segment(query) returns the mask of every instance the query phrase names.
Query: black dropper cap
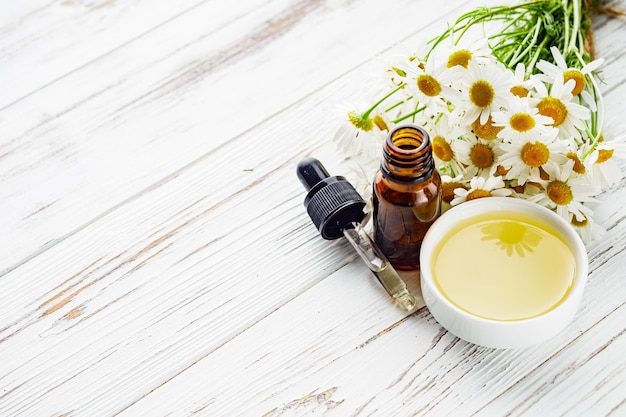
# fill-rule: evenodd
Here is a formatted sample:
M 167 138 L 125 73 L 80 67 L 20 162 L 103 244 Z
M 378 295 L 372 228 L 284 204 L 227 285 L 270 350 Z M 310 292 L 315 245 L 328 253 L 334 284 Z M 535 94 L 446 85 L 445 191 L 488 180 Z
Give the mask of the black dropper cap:
M 343 230 L 352 227 L 352 223 L 362 221 L 365 216 L 364 210 L 365 202 L 360 195 L 348 181 L 342 176 L 330 176 L 320 161 L 314 158 L 305 158 L 298 164 L 297 173 L 299 179 L 308 192 L 304 201 L 304 205 L 311 219 L 324 239 L 332 240 L 343 236 Z

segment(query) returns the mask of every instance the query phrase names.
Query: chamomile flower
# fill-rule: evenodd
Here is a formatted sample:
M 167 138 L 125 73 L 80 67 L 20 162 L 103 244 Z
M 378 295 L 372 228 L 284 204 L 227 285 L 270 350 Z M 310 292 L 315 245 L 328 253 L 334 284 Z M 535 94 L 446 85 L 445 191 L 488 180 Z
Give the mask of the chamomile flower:
M 589 243 L 602 237 L 606 233 L 606 229 L 599 224 L 595 222 L 592 217 L 585 217 L 583 220 L 579 221 L 574 218 L 572 219 L 571 223 L 574 229 L 581 238 L 584 243 Z
M 592 196 L 597 195 L 598 189 L 592 186 L 586 181 L 584 176 L 580 176 L 573 171 L 574 161 L 569 159 L 565 164 L 546 166 L 545 170 L 550 179 L 538 181 L 543 185 L 542 191 L 528 199 L 546 207 L 554 211 L 568 222 L 576 221 L 581 222 L 589 218 L 593 215 L 592 209 L 586 204 L 598 201 Z
M 402 90 L 402 87 L 396 87 L 392 92 L 388 92 L 384 89 L 379 87 L 368 94 L 363 98 L 355 102 L 343 102 L 336 105 L 328 111 L 336 118 L 347 119 L 352 128 L 361 131 L 367 132 L 373 129 L 380 120 L 375 120 L 375 116 L 385 117 L 383 110 L 384 106 L 383 103 L 393 95 Z M 383 96 L 383 98 L 376 100 L 376 98 Z
M 469 180 L 464 179 L 463 175 L 458 175 L 454 177 L 445 174 L 441 175 L 442 189 L 442 201 L 445 203 L 450 204 L 455 197 L 454 189 L 460 189 L 469 190 Z
M 447 48 L 442 45 L 442 49 L 438 51 L 442 57 L 447 61 L 446 65 L 449 69 L 455 66 L 460 66 L 467 69 L 470 62 L 472 62 L 483 65 L 489 65 L 496 61 L 489 48 L 486 38 L 479 39 L 469 44 L 466 42 L 461 42 L 456 45 L 450 37 L 446 44 Z
M 400 66 L 399 69 L 406 72 L 406 89 L 407 93 L 411 93 L 417 102 L 426 107 L 431 115 L 435 115 L 442 111 L 446 111 L 446 100 L 458 96 L 458 92 L 449 86 L 455 77 L 456 69 L 447 69 L 442 65 L 438 65 L 435 58 L 432 57 L 425 62 L 417 59 L 408 63 L 408 65 Z
M 605 188 L 611 188 L 623 179 L 623 174 L 621 169 L 616 160 L 616 157 L 621 157 L 620 159 L 626 158 L 626 144 L 622 141 L 612 141 L 610 142 L 601 142 L 585 160 L 585 164 L 590 173 L 592 182 L 601 184 Z
M 411 62 L 418 59 L 417 56 L 422 56 L 423 52 L 417 52 L 410 46 L 402 42 L 399 42 L 393 52 L 389 54 L 383 54 L 375 56 L 373 60 L 374 66 L 372 72 L 376 74 L 380 73 L 384 73 L 386 78 L 393 86 L 399 86 L 407 81 L 407 76 L 406 72 L 400 68 L 405 66 L 407 62 Z M 427 46 L 424 41 L 423 44 L 417 49 L 419 50 L 425 51 Z
M 371 183 L 371 173 L 376 171 L 380 163 L 380 154 L 387 132 L 377 128 L 373 129 L 369 132 L 365 132 L 352 129 L 348 126 L 343 126 L 337 130 L 334 138 L 338 150 L 343 154 L 347 155 L 346 160 L 350 161 L 351 169 L 357 176 L 359 184 L 367 184 Z
M 540 78 L 550 83 L 560 74 L 566 82 L 570 80 L 574 80 L 575 84 L 571 92 L 573 95 L 577 95 L 583 92 L 586 85 L 585 76 L 590 75 L 603 64 L 603 59 L 599 59 L 589 62 L 580 69 L 573 67 L 569 67 L 560 51 L 556 47 L 552 46 L 550 50 L 553 56 L 556 65 L 544 60 L 539 61 L 535 66 L 545 75 Z
M 516 65 L 510 91 L 515 96 L 522 98 L 528 97 L 530 92 L 533 87 L 533 79 L 526 79 L 526 72 L 525 65 L 521 62 Z
M 589 172 L 584 162 L 583 163 L 584 158 L 583 154 L 585 153 L 586 146 L 582 146 L 568 151 L 565 156 L 574 162 L 573 170 L 576 174 L 589 176 Z
M 549 92 L 545 85 L 541 82 L 535 82 L 536 96 L 536 105 L 540 114 L 549 117 L 554 121 L 552 125 L 558 129 L 558 137 L 566 139 L 570 138 L 581 139 L 581 131 L 585 131 L 585 125 L 583 121 L 590 119 L 591 113 L 589 109 L 572 101 L 573 97 L 571 91 L 575 84 L 572 79 L 564 83 L 563 75 L 559 73 L 556 76 Z
M 506 197 L 512 195 L 512 190 L 505 188 L 505 184 L 501 176 L 492 176 L 487 178 L 481 177 L 473 177 L 470 182 L 470 189 L 458 188 L 454 190 L 455 197 L 451 202 L 452 206 L 468 201 L 479 198 L 498 196 Z
M 538 136 L 536 139 L 519 140 L 509 143 L 502 143 L 500 146 L 503 152 L 500 161 L 500 165 L 506 170 L 505 179 L 510 180 L 516 180 L 518 185 L 524 185 L 528 180 L 537 181 L 540 177 L 540 168 L 561 164 L 566 162 L 567 142 Z
M 503 111 L 494 112 L 492 115 L 494 126 L 500 126 L 504 128 L 497 135 L 509 143 L 524 142 L 536 138 L 543 138 L 546 140 L 552 140 L 558 135 L 558 131 L 552 126 L 553 120 L 552 118 L 539 114 L 539 109 L 531 105 L 529 100 L 525 98 L 511 97 L 507 102 L 507 108 Z
M 493 140 L 497 138 L 499 133 L 503 128 L 503 126 L 496 126 L 494 123 L 491 114 L 488 119 L 485 123 L 481 123 L 479 117 L 471 124 L 472 132 L 479 138 L 487 140 Z
M 429 121 L 426 123 L 426 127 L 430 134 L 432 151 L 435 158 L 437 169 L 443 173 L 456 176 L 465 170 L 463 166 L 459 163 L 457 145 L 461 136 L 467 134 L 467 130 L 461 126 L 455 125 L 451 123 L 445 114 L 441 114 L 441 116 L 436 123 Z
M 465 135 L 463 139 L 457 141 L 456 147 L 458 160 L 464 165 L 464 176 L 467 178 L 475 176 L 489 177 L 494 174 L 497 168 L 499 157 L 502 153 L 496 142 L 488 140 L 483 140 L 478 138 L 473 135 Z
M 384 112 L 380 112 L 374 109 L 363 112 L 357 112 L 351 104 L 337 105 L 343 115 L 347 114 L 349 123 L 342 121 L 336 131 L 333 139 L 339 152 L 346 155 L 351 169 L 357 177 L 355 186 L 371 184 L 371 172 L 375 172 L 380 163 L 381 150 L 391 124 Z
M 507 100 L 513 94 L 509 91 L 511 72 L 498 65 L 491 65 L 485 66 L 479 65 L 473 62 L 469 62 L 467 70 L 459 72 L 460 78 L 454 85 L 462 92 L 460 98 L 455 102 L 456 106 L 454 113 L 460 120 L 460 124 L 470 124 L 479 118 L 481 124 L 485 124 L 492 112 L 498 111 L 502 108 L 506 106 Z

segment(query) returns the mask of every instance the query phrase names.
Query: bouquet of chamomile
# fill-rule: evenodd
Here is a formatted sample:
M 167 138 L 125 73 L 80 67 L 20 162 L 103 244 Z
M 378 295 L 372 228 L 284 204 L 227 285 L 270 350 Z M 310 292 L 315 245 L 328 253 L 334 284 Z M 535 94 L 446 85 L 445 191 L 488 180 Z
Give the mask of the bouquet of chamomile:
M 623 175 L 616 158 L 626 156 L 623 140 L 609 140 L 604 137 L 604 105 L 600 88 L 602 59 L 593 59 L 590 14 L 603 6 L 582 0 L 539 0 L 519 4 L 476 9 L 460 17 L 439 36 L 428 42 L 422 53 L 409 54 L 387 68 L 387 90 L 365 109 L 348 111 L 346 127 L 338 130 L 336 139 L 341 151 L 354 161 L 364 177 L 371 180 L 380 162 L 383 142 L 389 130 L 395 126 L 408 123 L 423 126 L 429 133 L 437 168 L 443 178 L 444 204 L 453 206 L 473 199 L 494 196 L 507 196 L 529 200 L 555 211 L 573 226 L 586 243 L 599 238 L 604 231 L 594 220 L 593 207 L 598 195 L 620 181 Z

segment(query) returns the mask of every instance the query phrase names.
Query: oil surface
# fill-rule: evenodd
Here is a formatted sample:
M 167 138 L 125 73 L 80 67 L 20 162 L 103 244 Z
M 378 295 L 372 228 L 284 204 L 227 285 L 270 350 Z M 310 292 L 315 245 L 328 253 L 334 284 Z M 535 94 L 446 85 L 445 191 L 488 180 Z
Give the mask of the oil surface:
M 432 263 L 434 281 L 444 295 L 454 304 L 473 315 L 496 320 L 521 320 L 542 314 L 556 307 L 566 296 L 574 280 L 576 262 L 572 250 L 550 226 L 533 218 L 517 213 L 499 212 L 474 218 L 455 227 L 442 240 L 435 251 Z

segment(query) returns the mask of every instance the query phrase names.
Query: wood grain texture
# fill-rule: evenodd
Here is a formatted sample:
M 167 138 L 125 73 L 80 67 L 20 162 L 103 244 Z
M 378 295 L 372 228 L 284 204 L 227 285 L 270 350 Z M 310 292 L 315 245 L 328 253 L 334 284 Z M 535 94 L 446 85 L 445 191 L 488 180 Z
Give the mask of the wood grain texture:
M 0 190 L 0 200 L 8 204 L 7 215 L 0 223 L 0 232 L 6 239 L 1 247 L 0 274 L 14 268 L 153 186 L 242 133 L 281 111 L 388 46 L 391 39 L 402 39 L 415 30 L 409 18 L 399 24 L 391 14 L 382 19 L 372 1 L 359 3 L 358 7 L 324 7 L 316 2 L 295 2 L 277 0 L 269 3 L 261 2 L 206 2 L 80 68 L 34 94 L 4 110 L 0 116 L 0 176 L 4 185 Z M 459 5 L 451 5 L 433 12 L 439 18 Z M 368 29 L 379 25 L 389 29 L 380 34 Z M 333 37 L 318 37 L 317 30 L 333 33 Z M 296 136 L 305 140 L 310 137 L 304 131 Z M 397 7 L 408 7 L 407 1 L 398 3 Z M 348 43 L 336 39 L 360 39 Z M 354 29 L 346 21 L 359 23 Z
M 0 110 L 67 76 L 94 61 L 157 28 L 178 15 L 193 10 L 198 1 L 156 2 L 141 1 L 132 3 L 107 0 L 68 0 L 55 2 L 36 0 L 26 0 L 18 6 L 5 3 L 0 9 L 2 16 L 0 23 L 0 66 L 3 79 L 3 93 L 0 99 Z
M 0 51 L 0 80 L 14 79 L 0 109 L 0 367 L 0 416 L 150 416 L 437 415 L 519 416 L 622 415 L 626 414 L 625 304 L 626 188 L 623 182 L 603 196 L 597 219 L 609 230 L 605 238 L 588 246 L 591 271 L 581 310 L 568 328 L 542 345 L 520 350 L 489 350 L 463 341 L 444 331 L 422 305 L 410 315 L 394 307 L 382 289 L 345 242 L 321 240 L 302 207 L 304 191 L 295 176 L 295 163 L 306 154 L 320 157 L 332 173 L 351 175 L 332 144 L 337 103 L 358 101 L 379 74 L 380 62 L 417 44 L 451 17 L 479 3 L 391 1 L 381 10 L 379 2 L 320 1 L 88 2 L 51 3 L 33 0 L 0 15 Z M 600 17 L 594 21 L 599 55 L 606 59 L 603 90 L 610 116 L 623 107 L 626 93 L 624 21 Z M 607 136 L 624 134 L 620 115 L 609 117 Z M 414 292 L 419 288 L 417 274 L 404 274 Z M 427 16 L 431 22 L 415 25 L 415 16 Z M 40 54 L 46 49 L 54 52 L 51 61 Z M 77 24 L 64 25 L 71 16 Z

